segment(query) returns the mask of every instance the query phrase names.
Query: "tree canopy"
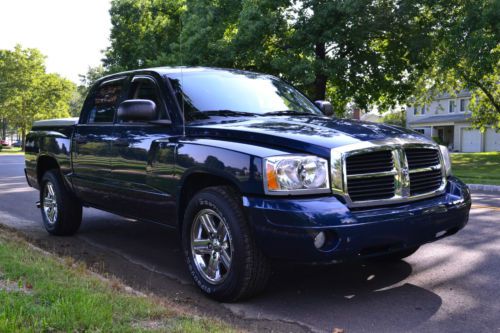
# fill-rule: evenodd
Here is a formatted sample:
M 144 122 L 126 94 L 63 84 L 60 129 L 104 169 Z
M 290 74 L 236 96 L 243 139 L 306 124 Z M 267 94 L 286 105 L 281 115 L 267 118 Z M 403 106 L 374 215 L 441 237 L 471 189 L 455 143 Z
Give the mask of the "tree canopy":
M 33 121 L 43 119 L 69 116 L 69 105 L 75 86 L 72 82 L 57 75 L 46 73 L 44 62 L 46 58 L 36 49 L 23 49 L 19 44 L 12 50 L 0 50 L 0 117 L 7 119 L 11 125 L 21 130 L 24 144 L 26 132 L 30 130 Z
M 498 61 L 500 9 L 498 0 L 415 0 L 398 1 L 390 0 L 211 0 L 113 0 L 111 10 L 112 22 L 111 45 L 106 52 L 105 64 L 108 71 L 113 71 L 162 65 L 202 65 L 246 69 L 269 73 L 279 76 L 299 87 L 313 99 L 330 99 L 340 115 L 349 103 L 365 109 L 372 105 L 383 111 L 411 100 L 430 98 L 433 93 L 468 88 L 474 93 L 474 115 L 477 125 L 495 123 L 498 112 Z

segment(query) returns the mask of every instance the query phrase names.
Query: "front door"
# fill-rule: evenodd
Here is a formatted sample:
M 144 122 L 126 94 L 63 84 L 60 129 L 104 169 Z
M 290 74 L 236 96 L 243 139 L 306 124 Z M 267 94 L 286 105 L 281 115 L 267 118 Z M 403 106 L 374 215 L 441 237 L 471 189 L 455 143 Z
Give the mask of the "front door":
M 132 122 L 123 123 L 118 120 L 115 124 L 111 146 L 112 165 L 111 180 L 119 190 L 114 193 L 115 206 L 120 208 L 118 213 L 162 223 L 174 225 L 176 221 L 175 216 L 175 207 L 176 203 L 173 194 L 174 190 L 165 185 L 169 181 L 164 181 L 158 186 L 151 178 L 152 165 L 160 159 L 164 167 L 173 173 L 174 163 L 175 143 L 168 141 L 174 137 L 174 127 L 165 124 L 161 125 L 141 122 Z M 168 115 L 161 90 L 154 78 L 147 76 L 135 76 L 131 83 L 127 99 L 143 99 L 152 100 L 156 105 L 159 119 L 168 119 Z
M 115 113 L 122 96 L 124 81 L 123 77 L 106 81 L 99 85 L 89 96 L 82 111 L 80 122 L 76 127 L 72 145 L 73 172 L 72 177 L 73 184 L 78 195 L 84 202 L 108 209 L 112 187 L 110 183 L 111 166 L 110 149 Z

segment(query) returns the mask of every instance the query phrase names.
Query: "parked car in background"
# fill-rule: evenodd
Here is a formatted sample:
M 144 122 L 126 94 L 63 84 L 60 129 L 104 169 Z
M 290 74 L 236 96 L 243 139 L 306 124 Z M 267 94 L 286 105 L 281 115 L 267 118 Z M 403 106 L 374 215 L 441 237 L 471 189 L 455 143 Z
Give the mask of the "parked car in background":
M 419 134 L 396 126 L 331 118 L 331 105 L 324 101 L 312 102 L 295 88 L 275 77 L 246 71 L 200 68 L 158 68 L 115 74 L 98 80 L 89 92 L 79 118 L 36 121 L 26 140 L 26 176 L 29 184 L 40 190 L 39 205 L 45 229 L 54 235 L 70 235 L 78 231 L 82 218 L 82 206 L 93 207 L 137 219 L 158 223 L 177 229 L 182 240 L 183 254 L 193 279 L 202 291 L 217 300 L 232 301 L 253 295 L 264 288 L 268 280 L 273 260 L 313 263 L 331 263 L 377 257 L 387 260 L 398 260 L 412 254 L 422 245 L 454 234 L 467 224 L 471 203 L 470 194 L 466 185 L 452 175 L 448 150 Z
M 4 146 L 5 147 L 10 146 L 10 140 L 8 139 L 1 139 L 0 141 L 0 145 Z
M 17 148 L 22 147 L 22 141 L 20 140 L 16 140 L 18 141 L 14 141 L 12 144 L 12 147 L 16 147 Z

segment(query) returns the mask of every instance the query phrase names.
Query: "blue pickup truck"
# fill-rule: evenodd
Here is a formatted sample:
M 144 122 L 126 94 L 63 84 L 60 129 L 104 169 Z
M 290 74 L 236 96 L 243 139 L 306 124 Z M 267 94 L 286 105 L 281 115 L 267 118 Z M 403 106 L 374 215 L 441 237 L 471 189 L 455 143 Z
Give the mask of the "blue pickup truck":
M 233 301 L 254 295 L 265 287 L 274 260 L 284 260 L 305 263 L 329 263 L 370 258 L 399 260 L 412 254 L 423 244 L 454 234 L 466 225 L 471 204 L 469 189 L 452 174 L 448 151 L 418 133 L 394 126 L 333 118 L 331 105 L 325 101 L 313 102 L 289 84 L 273 76 L 244 71 L 209 68 L 165 68 L 118 73 L 98 80 L 91 89 L 78 119 L 58 119 L 36 122 L 26 141 L 26 175 L 29 185 L 40 190 L 39 206 L 46 231 L 55 235 L 71 235 L 77 231 L 82 221 L 82 207 L 92 207 L 136 219 L 158 223 L 177 229 L 182 240 L 183 253 L 193 279 L 203 292 L 218 300 Z

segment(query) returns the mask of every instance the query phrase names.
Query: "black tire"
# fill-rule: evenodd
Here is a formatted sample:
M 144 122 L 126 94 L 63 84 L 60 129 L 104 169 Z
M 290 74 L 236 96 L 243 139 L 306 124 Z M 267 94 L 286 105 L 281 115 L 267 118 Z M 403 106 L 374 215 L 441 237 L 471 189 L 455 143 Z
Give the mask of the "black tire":
M 419 248 L 419 246 L 415 246 L 415 247 L 406 248 L 406 249 L 375 257 L 372 259 L 375 261 L 390 262 L 399 261 L 415 253 Z
M 232 302 L 253 296 L 264 289 L 267 284 L 270 274 L 270 267 L 267 259 L 256 245 L 249 225 L 246 219 L 238 196 L 230 187 L 222 186 L 205 188 L 197 193 L 190 201 L 185 212 L 182 230 L 182 245 L 189 270 L 195 282 L 204 293 L 216 300 L 227 302 Z M 229 247 L 222 239 L 220 245 L 227 247 L 226 251 L 231 252 L 230 268 L 226 270 L 221 256 L 217 271 L 221 271 L 220 277 L 225 273 L 223 280 L 218 282 L 211 282 L 207 280 L 206 273 L 199 265 L 200 260 L 195 258 L 211 258 L 215 251 L 215 245 L 207 245 L 212 253 L 200 255 L 193 255 L 192 242 L 195 233 L 195 229 L 201 232 L 207 228 L 202 228 L 203 222 L 196 222 L 207 212 L 212 212 L 218 216 L 214 220 L 218 220 L 219 230 L 220 223 L 224 223 L 224 230 L 227 235 L 226 240 L 231 243 Z
M 46 230 L 51 234 L 61 236 L 72 235 L 79 229 L 82 218 L 82 206 L 78 199 L 70 192 L 68 191 L 63 182 L 62 176 L 58 170 L 53 169 L 46 172 L 42 177 L 40 193 L 40 206 L 43 222 Z M 46 195 L 50 189 L 54 192 L 55 201 Z M 56 207 L 56 213 L 52 216 L 50 208 Z

